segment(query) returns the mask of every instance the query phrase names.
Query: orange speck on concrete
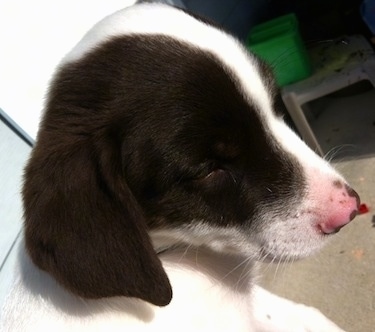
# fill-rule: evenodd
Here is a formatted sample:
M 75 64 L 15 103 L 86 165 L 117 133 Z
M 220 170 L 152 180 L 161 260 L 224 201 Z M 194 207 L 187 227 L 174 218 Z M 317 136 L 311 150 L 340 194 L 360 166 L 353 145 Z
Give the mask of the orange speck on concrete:
M 360 248 L 357 248 L 351 251 L 351 252 L 355 259 L 359 260 L 363 260 L 362 259 L 364 255 L 364 250 Z

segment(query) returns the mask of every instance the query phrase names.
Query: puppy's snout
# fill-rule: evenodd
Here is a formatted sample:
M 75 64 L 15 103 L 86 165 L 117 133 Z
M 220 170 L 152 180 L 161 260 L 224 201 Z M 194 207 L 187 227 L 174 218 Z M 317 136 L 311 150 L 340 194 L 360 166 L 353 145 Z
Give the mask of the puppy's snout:
M 327 234 L 337 233 L 340 229 L 354 219 L 354 218 L 358 213 L 360 202 L 360 198 L 356 191 L 346 184 L 340 181 L 334 181 L 331 188 L 329 196 L 329 205 L 326 209 L 327 213 L 324 219 L 318 223 L 318 227 L 322 233 Z

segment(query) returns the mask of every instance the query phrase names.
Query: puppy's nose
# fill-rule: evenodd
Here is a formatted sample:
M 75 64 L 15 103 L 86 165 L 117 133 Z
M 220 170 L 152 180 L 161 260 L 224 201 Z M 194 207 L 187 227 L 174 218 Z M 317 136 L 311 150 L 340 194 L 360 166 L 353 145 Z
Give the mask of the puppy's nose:
M 337 233 L 340 229 L 354 219 L 358 212 L 360 204 L 360 200 L 359 196 L 355 190 L 340 181 L 334 181 L 329 199 L 329 206 L 327 207 L 328 211 L 325 218 L 318 223 L 318 227 L 322 233 L 327 234 Z

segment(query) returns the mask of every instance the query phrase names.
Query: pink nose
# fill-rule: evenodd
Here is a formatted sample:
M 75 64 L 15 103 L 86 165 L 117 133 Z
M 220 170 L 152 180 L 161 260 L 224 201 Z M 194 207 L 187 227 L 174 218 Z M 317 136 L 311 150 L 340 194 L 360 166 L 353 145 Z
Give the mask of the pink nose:
M 329 210 L 326 215 L 325 218 L 318 223 L 318 226 L 322 233 L 326 234 L 330 234 L 338 232 L 341 228 L 350 222 L 358 213 L 360 202 L 359 196 L 352 188 L 345 184 L 339 181 L 335 181 L 333 184 L 333 189 L 329 198 Z

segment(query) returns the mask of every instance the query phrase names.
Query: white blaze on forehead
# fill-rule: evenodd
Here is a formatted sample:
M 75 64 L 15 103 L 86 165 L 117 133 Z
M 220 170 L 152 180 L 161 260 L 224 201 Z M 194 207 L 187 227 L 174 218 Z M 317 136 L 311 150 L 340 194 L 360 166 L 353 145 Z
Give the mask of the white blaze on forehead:
M 121 10 L 105 18 L 94 26 L 62 61 L 62 63 L 78 60 L 93 48 L 113 37 L 134 34 L 159 34 L 172 37 L 179 41 L 184 42 L 213 54 L 225 64 L 242 87 L 242 92 L 248 100 L 255 104 L 264 112 L 268 112 L 271 108 L 271 102 L 258 69 L 257 63 L 237 40 L 224 32 L 192 17 L 181 10 L 160 4 L 143 4 Z

